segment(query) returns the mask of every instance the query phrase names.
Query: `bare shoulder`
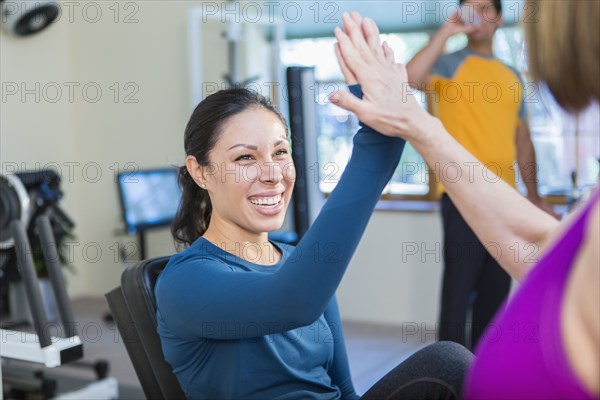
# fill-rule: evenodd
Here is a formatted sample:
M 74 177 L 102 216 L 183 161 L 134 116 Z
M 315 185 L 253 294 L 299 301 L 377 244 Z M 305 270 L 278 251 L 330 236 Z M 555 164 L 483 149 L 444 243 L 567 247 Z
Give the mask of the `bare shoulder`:
M 581 273 L 583 282 L 579 283 L 581 290 L 577 291 L 582 298 L 582 304 L 586 304 L 586 309 L 590 311 L 588 318 L 594 322 L 594 329 L 597 341 L 600 345 L 600 203 L 596 203 L 589 216 L 586 228 L 586 234 L 581 252 L 581 265 L 577 265 L 582 271 Z
M 589 391 L 597 395 L 600 393 L 600 361 L 597 356 L 600 352 L 600 205 L 598 202 L 591 210 L 587 221 L 585 237 L 570 275 L 562 310 L 562 332 L 565 346 L 568 357 L 574 370 Z
M 585 243 L 581 251 L 582 264 L 580 265 L 584 282 L 580 283 L 582 291 L 579 291 L 586 305 L 586 309 L 591 311 L 589 316 L 594 322 L 595 333 L 597 341 L 600 342 L 600 203 L 596 203 L 590 214 L 587 222 Z
M 579 272 L 580 278 L 576 284 L 580 290 L 576 290 L 576 294 L 586 301 L 587 306 L 586 309 L 597 309 L 593 314 L 595 321 L 600 321 L 600 223 L 600 203 L 597 202 L 590 211 L 586 226 L 586 232 L 574 272 Z M 597 330 L 600 334 L 600 325 Z

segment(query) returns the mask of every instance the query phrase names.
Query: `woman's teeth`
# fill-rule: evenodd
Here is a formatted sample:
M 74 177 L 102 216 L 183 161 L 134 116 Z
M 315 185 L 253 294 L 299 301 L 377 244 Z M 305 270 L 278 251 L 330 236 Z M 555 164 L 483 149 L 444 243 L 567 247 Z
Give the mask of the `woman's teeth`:
M 259 198 L 251 199 L 250 202 L 255 205 L 264 206 L 272 206 L 276 205 L 280 202 L 282 197 L 281 195 L 276 195 L 278 196 L 271 197 Z

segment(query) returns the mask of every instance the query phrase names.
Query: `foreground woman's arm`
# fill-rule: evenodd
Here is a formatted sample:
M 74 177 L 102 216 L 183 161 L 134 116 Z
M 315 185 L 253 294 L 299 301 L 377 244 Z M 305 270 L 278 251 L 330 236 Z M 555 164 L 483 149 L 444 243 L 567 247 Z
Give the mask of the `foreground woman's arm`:
M 357 78 L 364 92 L 364 98 L 360 100 L 341 92 L 334 94 L 333 98 L 340 106 L 353 112 L 363 121 L 384 134 L 409 140 L 429 165 L 443 167 L 449 165 L 460 169 L 460 180 L 442 173 L 440 178 L 448 194 L 465 219 L 489 251 L 510 274 L 517 279 L 522 279 L 539 255 L 539 251 L 559 225 L 557 221 L 521 196 L 507 184 L 498 179 L 446 132 L 441 122 L 420 107 L 410 92 L 405 67 L 394 63 L 387 54 L 363 51 L 379 38 L 379 33 L 376 24 L 370 19 L 363 20 L 362 24 L 357 24 L 351 16 L 343 15 L 345 30 L 335 29 L 344 62 Z M 384 45 L 385 53 L 391 53 L 391 49 Z

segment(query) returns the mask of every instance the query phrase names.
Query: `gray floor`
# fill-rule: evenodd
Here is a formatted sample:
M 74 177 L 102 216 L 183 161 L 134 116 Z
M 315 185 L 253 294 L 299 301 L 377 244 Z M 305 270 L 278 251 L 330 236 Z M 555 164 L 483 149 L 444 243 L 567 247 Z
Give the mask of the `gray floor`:
M 417 350 L 429 343 L 403 341 L 399 327 L 344 322 L 343 326 L 351 371 L 357 392 L 361 394 L 390 370 Z M 103 298 L 81 298 L 73 301 L 73 309 L 78 322 L 80 335 L 84 343 L 85 361 L 94 362 L 101 359 L 107 360 L 110 364 L 110 375 L 116 377 L 119 382 L 120 397 L 124 399 L 143 399 L 144 397 L 122 341 L 114 325 L 104 321 L 103 317 L 109 310 Z M 69 376 L 71 381 L 78 379 L 82 381 L 94 379 L 94 372 L 89 368 L 78 366 L 66 366 L 51 370 L 46 370 L 46 375 L 50 377 Z M 3 364 L 3 368 L 33 368 L 25 363 L 11 362 Z

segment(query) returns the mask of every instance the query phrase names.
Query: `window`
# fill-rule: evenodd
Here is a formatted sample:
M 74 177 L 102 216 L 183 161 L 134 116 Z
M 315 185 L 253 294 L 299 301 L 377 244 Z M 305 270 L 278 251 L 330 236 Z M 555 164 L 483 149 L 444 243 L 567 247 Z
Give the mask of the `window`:
M 576 119 L 560 110 L 546 88 L 537 84 L 528 76 L 523 34 L 521 27 L 506 27 L 498 30 L 494 44 L 494 55 L 520 72 L 526 88 L 526 105 L 538 166 L 538 188 L 541 195 L 571 195 L 595 184 L 599 172 L 598 161 L 600 154 L 598 123 L 600 118 L 597 104 L 593 105 Z M 330 193 L 341 176 L 351 152 L 352 136 L 359 127 L 355 116 L 327 102 L 327 95 L 344 83 L 333 49 L 334 38 L 285 40 L 281 46 L 281 58 L 284 65 L 296 65 L 315 66 L 316 79 L 319 83 L 318 112 L 320 127 L 318 139 L 320 189 L 325 194 Z M 401 161 L 382 197 L 388 199 L 433 200 L 435 195 L 433 187 L 430 183 L 426 165 L 421 156 L 408 144 Z M 424 32 L 382 35 L 382 40 L 386 40 L 393 49 L 399 62 L 405 63 L 429 41 L 429 34 Z M 466 35 L 457 35 L 447 40 L 446 51 L 451 52 L 463 48 L 467 43 Z M 417 99 L 426 107 L 424 95 L 417 91 Z M 517 176 L 518 187 L 524 193 L 525 189 L 521 179 Z
M 538 187 L 539 193 L 544 196 L 555 195 L 579 197 L 579 193 L 596 184 L 599 172 L 598 164 L 600 155 L 599 130 L 600 115 L 597 103 L 592 105 L 577 117 L 567 114 L 559 107 L 546 87 L 533 81 L 528 73 L 523 31 L 520 27 L 507 27 L 499 30 L 496 34 L 494 52 L 497 57 L 520 72 L 525 83 L 526 93 L 525 105 L 527 109 L 532 138 L 536 152 Z M 522 193 L 526 192 L 521 179 L 517 179 L 519 189 Z
M 281 46 L 281 56 L 283 65 L 288 66 L 292 65 L 315 66 L 316 79 L 319 85 L 317 99 L 319 106 L 317 110 L 320 128 L 318 132 L 318 165 L 321 191 L 326 195 L 332 191 L 339 179 L 349 159 L 352 148 L 352 138 L 358 127 L 358 120 L 354 115 L 328 102 L 327 97 L 334 89 L 345 86 L 343 77 L 339 69 L 333 48 L 336 39 L 330 38 L 307 39 L 284 41 Z M 383 198 L 399 198 L 405 195 L 415 199 L 427 197 L 429 190 L 429 181 L 424 161 L 411 146 L 407 145 L 397 169 L 390 182 L 385 189 Z M 396 35 L 382 35 L 382 39 L 386 40 L 395 53 L 398 61 L 405 63 L 421 48 L 429 41 L 428 33 L 409 33 Z M 425 97 L 419 92 L 417 98 L 425 108 Z

